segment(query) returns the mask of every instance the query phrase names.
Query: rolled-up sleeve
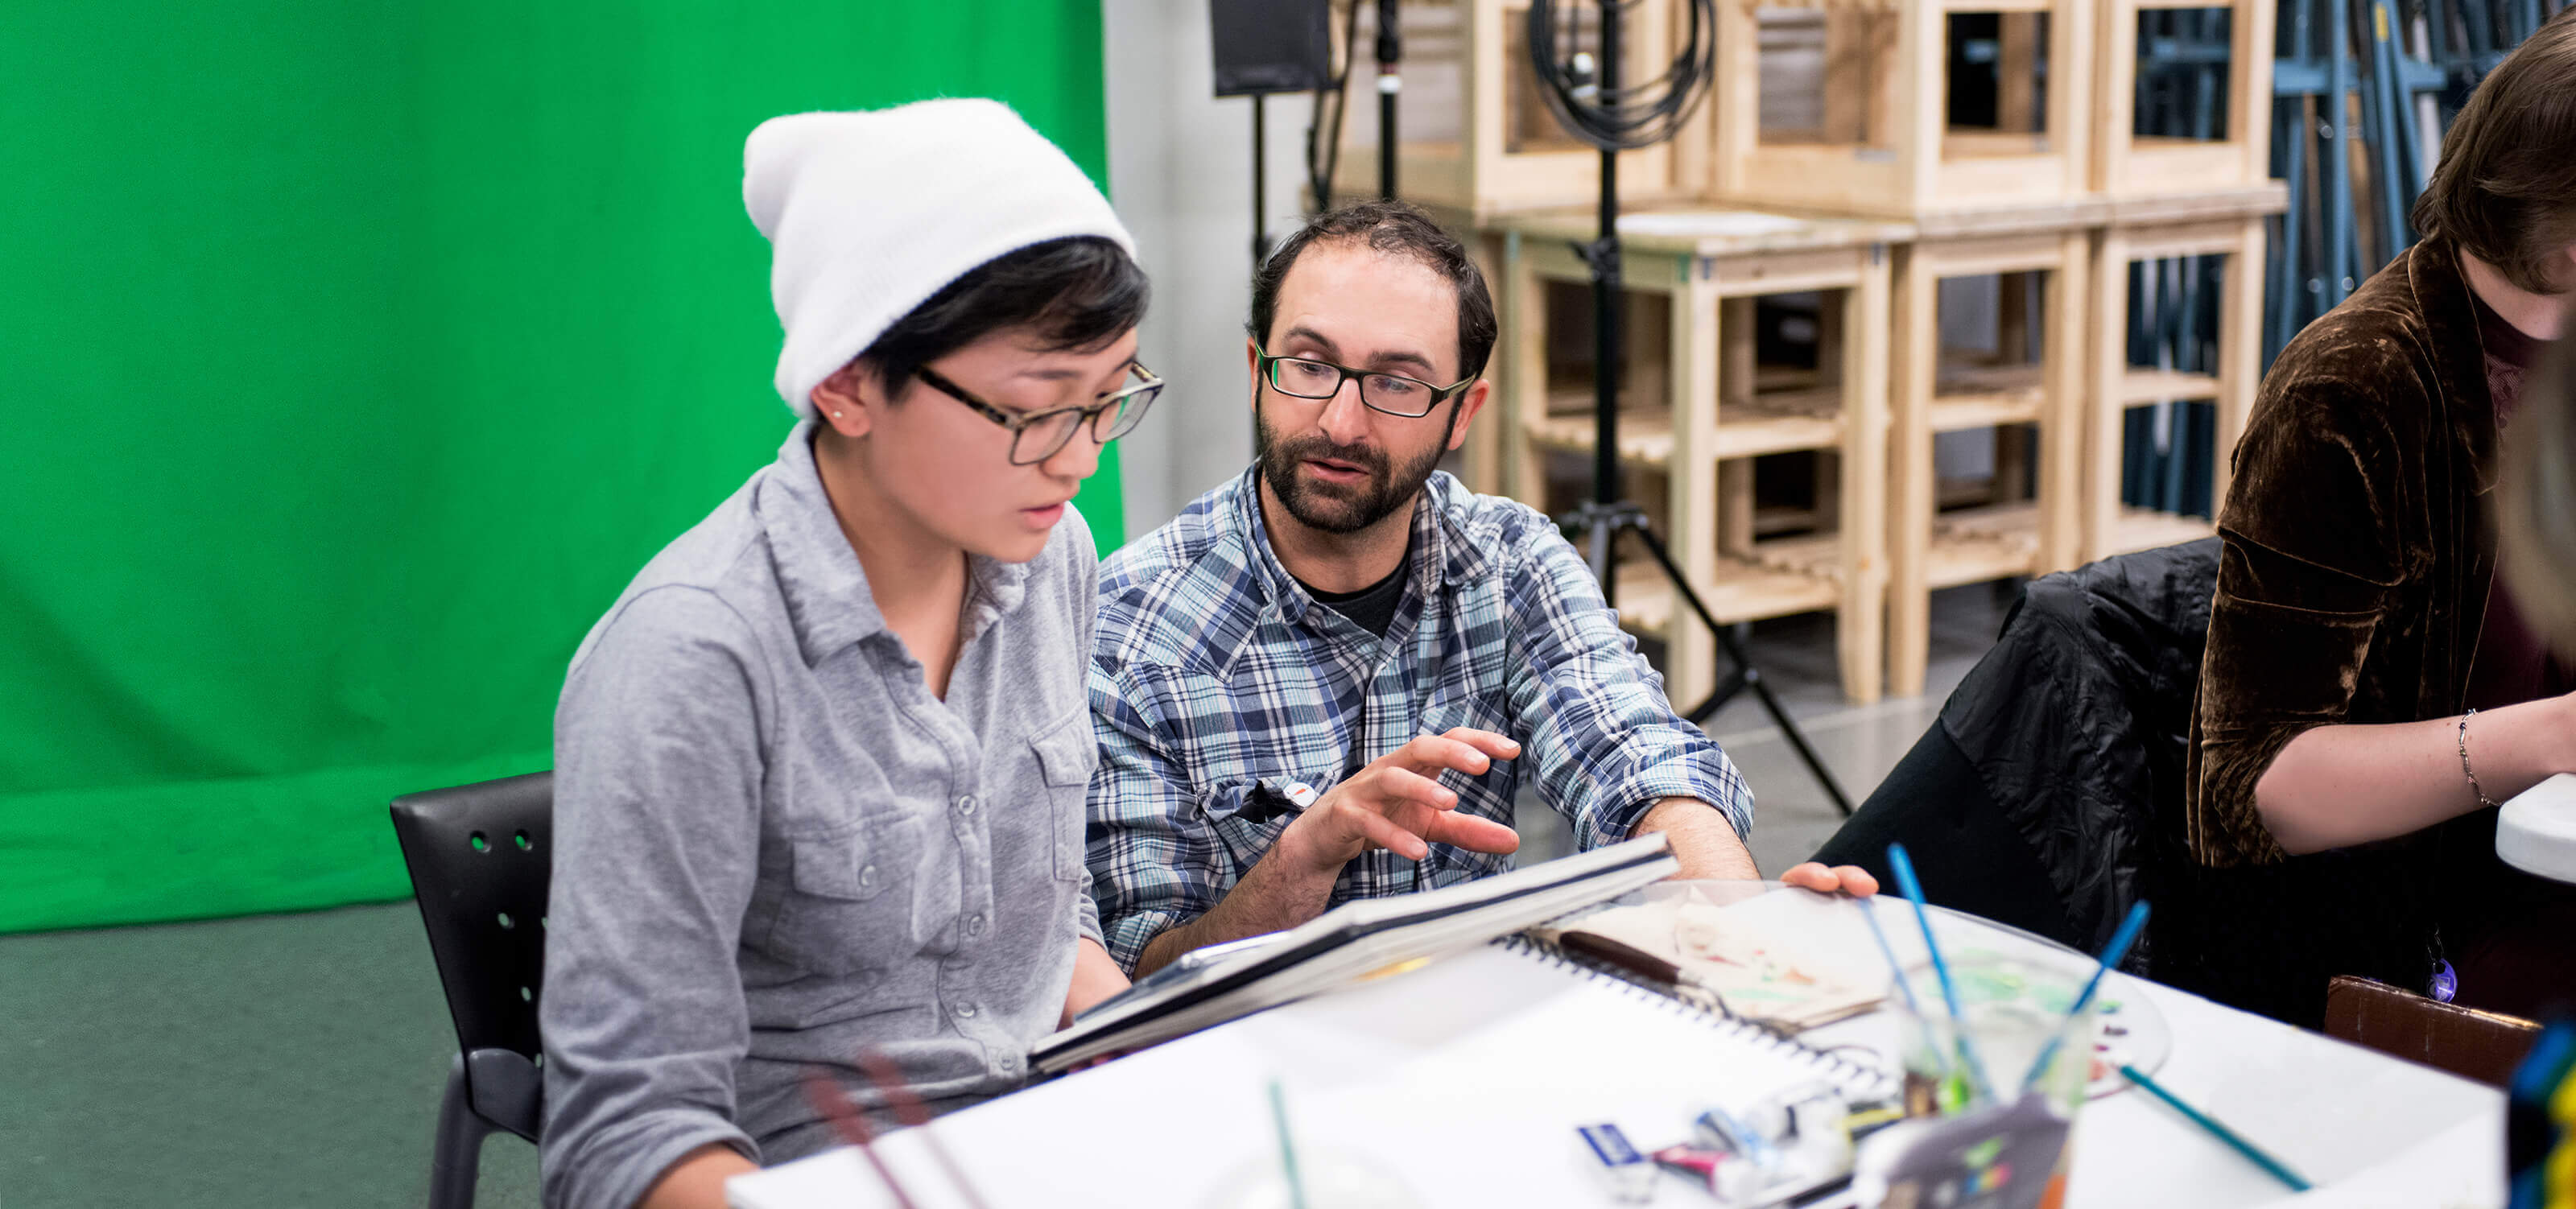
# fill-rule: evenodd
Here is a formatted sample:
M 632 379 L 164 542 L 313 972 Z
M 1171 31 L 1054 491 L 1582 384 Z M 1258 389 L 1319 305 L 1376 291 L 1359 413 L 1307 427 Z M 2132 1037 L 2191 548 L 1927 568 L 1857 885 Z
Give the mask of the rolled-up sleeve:
M 608 622 L 571 671 L 556 716 L 555 841 L 540 1022 L 546 1058 L 542 1174 L 544 1203 L 581 1209 L 623 1209 L 634 1204 L 670 1165 L 698 1147 L 723 1143 L 756 1160 L 756 1147 L 735 1122 L 734 1072 L 748 1045 L 749 1022 L 736 957 L 742 921 L 758 873 L 761 709 L 750 630 L 729 606 L 699 588 L 665 587 L 634 597 Z
M 1101 761 L 1089 789 L 1086 861 L 1108 951 L 1131 975 L 1146 946 L 1163 931 L 1195 920 L 1214 906 L 1226 871 L 1224 849 L 1180 764 L 1165 751 L 1152 723 L 1136 705 L 1151 698 L 1127 684 L 1114 657 L 1104 655 L 1092 664 L 1090 693 Z
M 1551 528 L 1533 526 L 1506 593 L 1507 630 L 1517 641 L 1509 699 L 1515 729 L 1526 736 L 1524 758 L 1533 761 L 1542 798 L 1569 820 L 1583 849 L 1625 841 L 1654 802 L 1667 797 L 1699 798 L 1722 812 L 1740 837 L 1750 835 L 1753 796 L 1729 758 L 1700 728 L 1673 712 L 1659 676 L 1638 652 L 1576 551 Z
M 2262 400 L 2235 452 L 2235 475 L 2219 523 L 2222 551 L 2197 699 L 2196 735 L 2187 776 L 2189 842 L 2199 860 L 2214 865 L 2275 862 L 2288 857 L 2261 819 L 2254 787 L 2289 742 L 2308 729 L 2351 719 L 2362 661 L 2406 573 L 2393 490 L 2402 482 L 2393 442 L 2365 392 L 2315 379 Z

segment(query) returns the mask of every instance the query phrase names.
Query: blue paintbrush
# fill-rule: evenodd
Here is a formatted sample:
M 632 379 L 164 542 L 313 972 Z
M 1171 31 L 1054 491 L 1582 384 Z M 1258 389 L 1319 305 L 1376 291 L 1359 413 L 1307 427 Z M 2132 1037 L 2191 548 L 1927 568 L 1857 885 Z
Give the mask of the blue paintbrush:
M 2308 1191 L 2312 1186 L 2285 1165 L 2217 1121 L 2179 1099 L 2133 1066 L 2124 1064 L 2119 1069 L 2132 1083 L 2154 1096 L 2297 1192 Z
M 1919 1019 L 1922 1013 L 1918 1000 L 1905 973 L 1875 916 L 1870 901 L 1863 899 L 1853 899 L 1854 905 L 1863 915 L 1878 947 L 1891 970 L 1895 985 L 1909 1010 Z M 1940 1063 L 1945 1081 L 1948 1076 L 1949 1063 L 1935 1049 L 1933 1057 Z
M 2096 969 L 2067 1012 L 2067 1020 L 2071 1021 L 2090 1004 L 2107 975 L 2120 961 L 2141 932 L 2149 914 L 2149 904 L 2142 900 L 2135 904 L 2108 942 L 2099 957 Z M 2042 1048 L 2019 1085 L 2024 1094 L 2037 1082 L 2061 1045 L 2065 1032 L 2064 1023 Z
M 1929 959 L 1941 988 L 1963 1064 L 1979 1097 L 1988 1101 L 1994 1100 L 1994 1092 L 1966 1030 L 1953 980 L 1933 934 L 1922 889 L 1903 844 L 1891 844 L 1888 853 L 1891 866 L 1901 891 L 1912 904 L 1925 942 Z
M 1865 899 L 1853 899 L 1854 905 L 1863 915 L 1877 945 L 1890 968 L 1897 987 L 1910 1011 L 1920 1015 L 1920 1008 L 1912 988 L 1881 927 L 1876 920 L 1870 902 Z
M 1286 1109 L 1283 1084 L 1273 1077 L 1268 1088 L 1271 1109 L 1279 1146 L 1283 1176 L 1292 1209 L 1306 1209 L 1308 1205 Z

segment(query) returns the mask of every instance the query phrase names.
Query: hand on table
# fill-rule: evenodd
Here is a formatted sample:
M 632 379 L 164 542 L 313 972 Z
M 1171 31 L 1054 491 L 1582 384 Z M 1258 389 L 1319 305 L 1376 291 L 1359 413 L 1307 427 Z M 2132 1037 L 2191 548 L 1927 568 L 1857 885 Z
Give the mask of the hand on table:
M 1275 846 L 1314 872 L 1334 872 L 1370 847 L 1384 847 L 1407 859 L 1422 860 L 1436 841 L 1491 855 L 1516 851 L 1520 839 L 1512 828 L 1482 817 L 1455 813 L 1458 795 L 1438 783 L 1439 774 L 1450 769 L 1481 776 L 1495 759 L 1510 760 L 1521 753 L 1518 742 L 1491 732 L 1461 727 L 1439 735 L 1421 735 L 1332 787 L 1285 828 Z
M 1794 866 L 1783 873 L 1780 880 L 1785 884 L 1828 894 L 1840 892 L 1856 897 L 1873 896 L 1880 887 L 1874 876 L 1861 867 L 1849 865 L 1830 867 L 1811 861 Z

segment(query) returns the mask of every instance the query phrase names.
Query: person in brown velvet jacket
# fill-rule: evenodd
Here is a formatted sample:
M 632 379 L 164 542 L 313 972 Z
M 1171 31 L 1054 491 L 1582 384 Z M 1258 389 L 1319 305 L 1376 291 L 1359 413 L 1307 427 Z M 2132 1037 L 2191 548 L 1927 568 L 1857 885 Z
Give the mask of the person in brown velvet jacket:
M 2187 769 L 2186 841 L 2215 900 L 2236 896 L 2235 918 L 2199 940 L 2259 955 L 2269 992 L 2214 992 L 2293 1019 L 2314 1018 L 2330 973 L 2365 973 L 2472 1005 L 2530 1014 L 2576 992 L 2576 892 L 2514 872 L 2493 856 L 2494 804 L 2576 763 L 2576 680 L 2535 635 L 2498 569 L 2492 502 L 2500 443 L 2513 442 L 2522 375 L 2558 336 L 2564 299 L 2576 282 L 2576 9 L 2548 22 L 2483 81 L 2457 118 L 2413 219 L 2424 238 L 2294 339 L 2266 377 L 2240 445 L 2219 525 L 2223 547 Z

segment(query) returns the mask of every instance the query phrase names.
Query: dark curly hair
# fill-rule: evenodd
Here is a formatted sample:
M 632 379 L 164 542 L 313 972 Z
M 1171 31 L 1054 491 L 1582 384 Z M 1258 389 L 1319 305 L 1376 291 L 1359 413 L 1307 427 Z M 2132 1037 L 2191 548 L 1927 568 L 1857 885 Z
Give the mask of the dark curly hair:
M 1497 339 L 1498 325 L 1488 285 L 1463 244 L 1415 206 L 1399 201 L 1376 200 L 1353 204 L 1318 215 L 1280 243 L 1260 267 L 1254 279 L 1248 332 L 1267 347 L 1282 282 L 1304 249 L 1317 242 L 1361 241 L 1376 252 L 1409 256 L 1438 272 L 1454 286 L 1458 299 L 1458 334 L 1461 380 L 1481 374 Z

